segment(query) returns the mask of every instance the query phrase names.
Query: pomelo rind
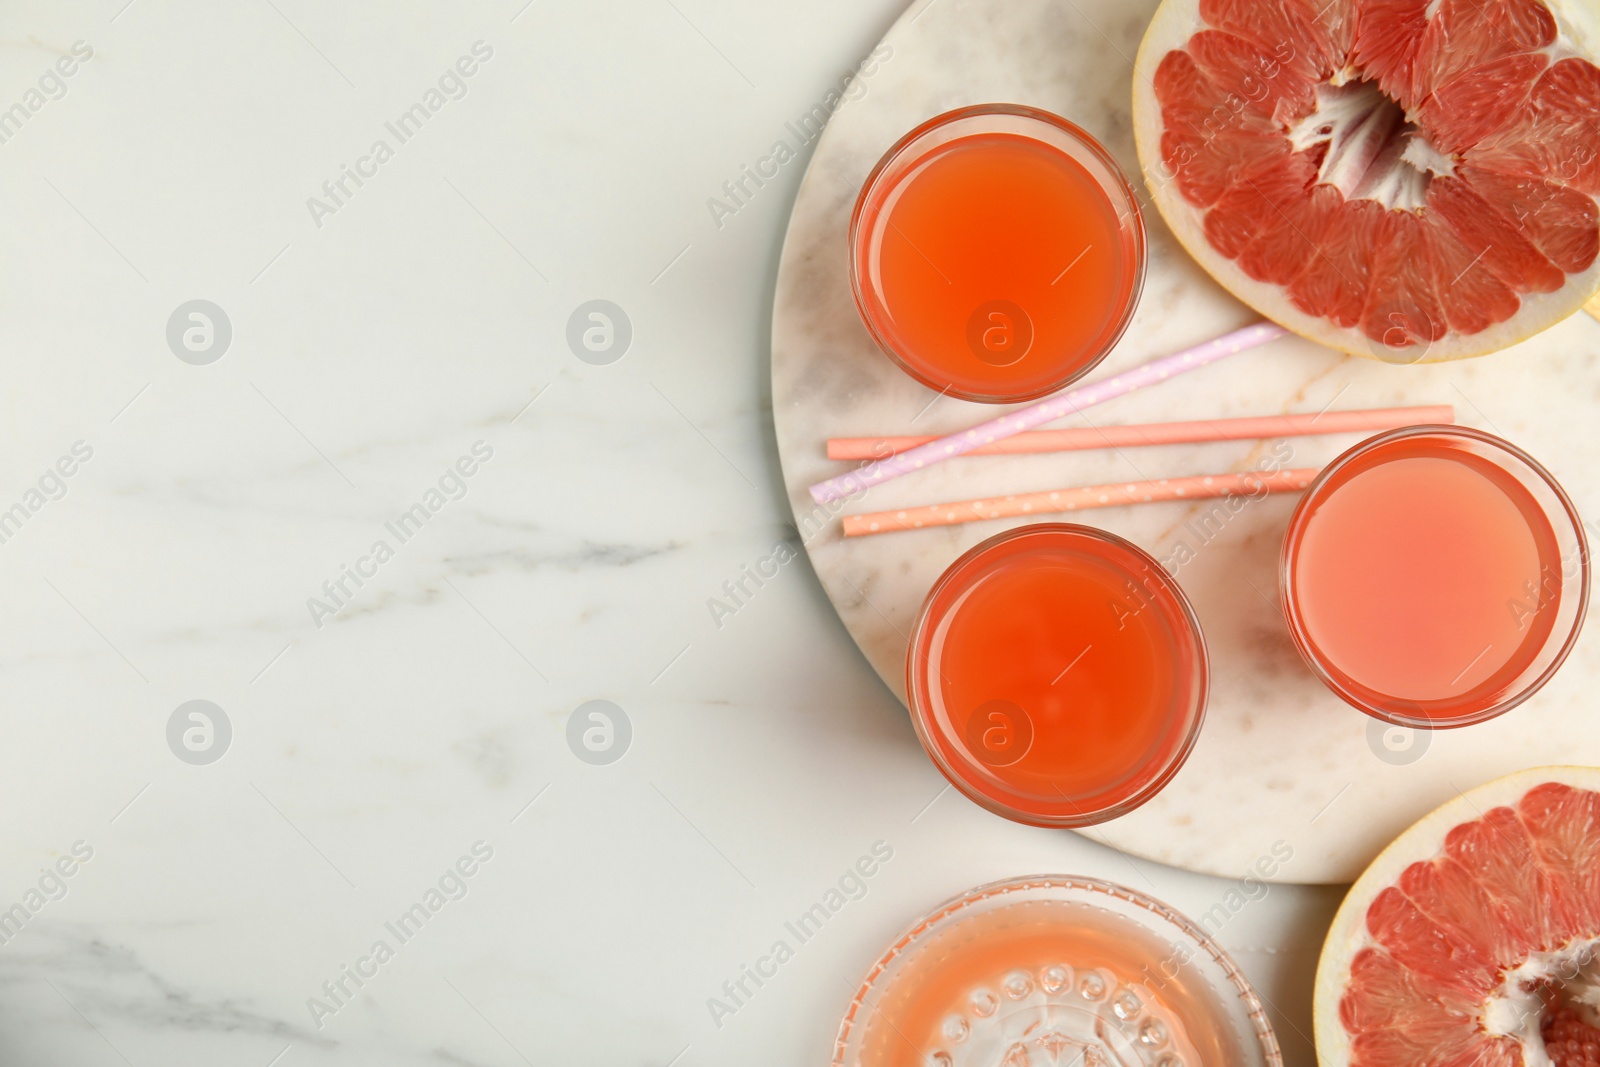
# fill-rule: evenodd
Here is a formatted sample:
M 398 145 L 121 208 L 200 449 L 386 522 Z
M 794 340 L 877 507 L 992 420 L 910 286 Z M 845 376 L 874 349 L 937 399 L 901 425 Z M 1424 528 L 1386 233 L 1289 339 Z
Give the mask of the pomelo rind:
M 1164 123 L 1154 84 L 1155 72 L 1168 52 L 1183 46 L 1206 25 L 1200 18 L 1198 0 L 1163 0 L 1146 31 L 1135 61 L 1133 115 L 1137 153 L 1149 195 L 1181 245 L 1222 286 L 1246 304 L 1295 333 L 1332 348 L 1386 362 L 1413 364 L 1442 362 L 1491 354 L 1528 339 L 1581 311 L 1591 299 L 1600 300 L 1600 259 L 1583 273 L 1568 275 L 1567 283 L 1557 292 L 1520 294 L 1522 307 L 1514 317 L 1475 334 L 1452 333 L 1431 345 L 1389 351 L 1355 327 L 1344 327 L 1296 308 L 1282 287 L 1253 279 L 1235 262 L 1213 249 L 1204 232 L 1204 215 L 1183 199 L 1162 157 L 1161 145 Z M 1556 20 L 1560 35 L 1552 50 L 1556 56 L 1574 55 L 1593 59 L 1600 54 L 1600 0 L 1545 0 Z
M 1552 781 L 1589 791 L 1600 792 L 1600 768 L 1579 766 L 1551 766 L 1515 772 L 1458 795 L 1419 820 L 1390 843 L 1354 883 L 1338 911 L 1326 938 L 1316 973 L 1313 1012 L 1314 1039 L 1320 1067 L 1346 1067 L 1350 1063 L 1351 1039 L 1340 1019 L 1340 1005 L 1356 954 L 1374 943 L 1366 928 L 1367 911 L 1381 890 L 1397 883 L 1407 866 L 1432 858 L 1443 852 L 1447 834 L 1456 826 L 1476 820 L 1495 807 L 1514 807 L 1533 787 Z M 1525 1067 L 1548 1067 L 1548 1062 L 1526 1057 Z

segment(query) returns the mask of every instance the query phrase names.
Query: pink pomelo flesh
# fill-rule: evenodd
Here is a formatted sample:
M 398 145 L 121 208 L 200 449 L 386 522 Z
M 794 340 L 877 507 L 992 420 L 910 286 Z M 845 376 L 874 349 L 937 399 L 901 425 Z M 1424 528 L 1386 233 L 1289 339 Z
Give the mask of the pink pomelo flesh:
M 1219 280 L 1265 313 L 1327 344 L 1405 362 L 1477 354 L 1527 337 L 1581 307 L 1600 284 L 1600 73 L 1581 33 L 1557 15 L 1583 0 L 1167 0 L 1151 27 L 1136 80 L 1136 121 L 1151 193 L 1180 238 Z
M 1334 1067 L 1574 1067 L 1600 1063 L 1600 770 L 1554 768 L 1517 775 L 1463 796 L 1402 835 L 1355 885 L 1330 934 L 1317 981 L 1317 1042 L 1323 1062 Z

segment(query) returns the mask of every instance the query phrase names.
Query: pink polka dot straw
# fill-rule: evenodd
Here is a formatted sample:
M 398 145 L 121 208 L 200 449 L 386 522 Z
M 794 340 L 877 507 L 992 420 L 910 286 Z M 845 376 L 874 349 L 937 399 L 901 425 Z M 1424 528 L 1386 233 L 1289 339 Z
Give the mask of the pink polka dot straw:
M 881 483 L 1037 427 L 1041 425 L 1285 336 L 1288 331 L 1273 323 L 1262 322 L 1195 347 L 1133 368 L 1102 382 L 1074 388 L 963 431 L 958 432 L 813 485 L 808 491 L 818 504 L 847 498 Z

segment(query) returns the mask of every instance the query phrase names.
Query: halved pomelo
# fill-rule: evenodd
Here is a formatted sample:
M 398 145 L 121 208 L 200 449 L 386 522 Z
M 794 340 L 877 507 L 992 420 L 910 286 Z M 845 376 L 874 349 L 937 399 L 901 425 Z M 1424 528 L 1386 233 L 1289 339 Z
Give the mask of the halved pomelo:
M 1404 832 L 1353 885 L 1330 930 L 1317 972 L 1314 1021 L 1321 1067 L 1590 1067 L 1600 1060 L 1600 768 L 1556 767 L 1520 772 L 1459 796 Z
M 1600 0 L 1163 0 L 1143 40 L 1135 77 L 1134 119 L 1139 152 L 1152 198 L 1181 242 L 1218 281 L 1266 316 L 1331 347 L 1399 362 L 1435 361 L 1484 354 L 1529 337 L 1577 311 L 1600 287 Z

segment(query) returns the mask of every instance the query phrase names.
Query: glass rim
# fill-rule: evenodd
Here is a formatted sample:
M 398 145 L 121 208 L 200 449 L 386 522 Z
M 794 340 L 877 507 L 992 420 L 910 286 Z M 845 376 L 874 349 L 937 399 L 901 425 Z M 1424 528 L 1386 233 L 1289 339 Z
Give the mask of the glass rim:
M 1047 522 L 1017 527 L 995 534 L 969 549 L 946 567 L 923 601 L 912 629 L 906 656 L 906 694 L 912 724 L 927 755 L 946 780 L 976 805 L 1014 822 L 1043 828 L 1074 829 L 1097 825 L 1132 812 L 1158 795 L 1183 768 L 1197 743 L 1208 710 L 1211 678 L 1209 651 L 1198 615 L 1175 577 L 1155 557 L 1127 539 L 1098 528 L 1075 523 Z M 936 740 L 948 737 L 931 718 L 926 658 L 918 650 L 929 629 L 945 616 L 934 617 L 932 607 L 941 594 L 959 580 L 965 570 L 984 555 L 1003 544 L 1020 538 L 1060 534 L 1084 536 L 1127 552 L 1152 567 L 1194 641 L 1192 710 L 1175 710 L 1173 717 L 1186 714 L 1190 720 L 1162 769 L 1122 801 L 1100 808 L 1071 815 L 1039 813 L 988 796 L 970 782 L 961 767 L 948 760 Z
M 844 1067 L 857 1016 L 885 974 L 930 931 L 958 917 L 963 911 L 1008 894 L 1042 889 L 1079 896 L 1111 896 L 1141 908 L 1174 927 L 1199 945 L 1224 972 L 1250 1018 L 1255 1037 L 1267 1067 L 1282 1067 L 1282 1054 L 1259 995 L 1236 962 L 1220 944 L 1194 920 L 1152 896 L 1112 881 L 1086 876 L 1063 874 L 1036 874 L 995 880 L 949 897 L 906 927 L 874 962 L 852 996 L 836 1036 L 832 1067 Z
M 1075 382 L 1101 365 L 1125 336 L 1140 303 L 1148 272 L 1148 233 L 1138 195 L 1125 170 L 1097 138 L 1072 121 L 1041 108 L 1015 103 L 986 103 L 951 109 L 923 122 L 897 140 L 876 163 L 860 187 L 851 215 L 847 236 L 850 284 L 859 319 L 879 350 L 889 357 L 900 370 L 927 388 L 970 402 L 996 404 L 1021 403 L 1043 398 Z M 1117 195 L 1125 197 L 1128 210 L 1121 228 L 1131 233 L 1135 256 L 1133 284 L 1121 316 L 1100 352 L 1084 365 L 1042 387 L 1011 393 L 974 393 L 931 378 L 900 355 L 881 333 L 868 310 L 858 238 L 861 221 L 886 171 L 922 138 L 956 122 L 990 115 L 1036 121 L 1075 141 L 1109 171 Z M 1108 200 L 1117 199 L 1107 190 Z
M 1422 424 L 1386 431 L 1361 441 L 1331 461 L 1308 486 L 1286 529 L 1279 564 L 1279 598 L 1290 636 L 1305 663 L 1325 686 L 1348 704 L 1375 719 L 1399 727 L 1422 730 L 1457 729 L 1496 719 L 1526 702 L 1546 685 L 1568 658 L 1582 630 L 1590 597 L 1589 547 L 1583 521 L 1569 495 L 1545 466 L 1510 441 L 1482 430 L 1453 424 Z M 1554 658 L 1536 677 L 1522 684 L 1517 691 L 1480 712 L 1445 718 L 1412 716 L 1379 707 L 1341 679 L 1310 639 L 1293 583 L 1293 562 L 1309 521 L 1312 504 L 1335 476 L 1374 451 L 1396 441 L 1419 437 L 1458 438 L 1504 453 L 1526 467 L 1554 495 L 1562 510 L 1560 517 L 1542 508 L 1549 519 L 1566 518 L 1577 541 L 1579 570 L 1576 611 L 1572 625 L 1562 638 Z M 1545 647 L 1559 639 L 1553 632 Z

